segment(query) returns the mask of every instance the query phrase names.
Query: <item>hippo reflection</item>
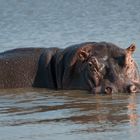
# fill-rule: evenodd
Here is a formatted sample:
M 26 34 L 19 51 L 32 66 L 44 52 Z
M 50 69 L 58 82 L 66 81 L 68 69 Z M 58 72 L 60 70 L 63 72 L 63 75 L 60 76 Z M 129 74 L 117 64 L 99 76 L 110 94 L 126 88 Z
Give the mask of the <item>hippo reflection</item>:
M 140 78 L 138 68 L 136 63 L 132 57 L 132 55 L 136 48 L 134 44 L 130 45 L 127 49 L 123 49 L 111 43 L 103 42 L 88 42 L 71 46 L 65 49 L 53 48 L 24 48 L 16 49 L 4 52 L 0 54 L 0 88 L 10 88 L 31 87 L 35 87 L 55 89 L 74 89 L 87 90 L 93 93 L 104 93 L 108 94 L 121 92 L 126 93 L 134 93 L 139 92 L 140 86 Z

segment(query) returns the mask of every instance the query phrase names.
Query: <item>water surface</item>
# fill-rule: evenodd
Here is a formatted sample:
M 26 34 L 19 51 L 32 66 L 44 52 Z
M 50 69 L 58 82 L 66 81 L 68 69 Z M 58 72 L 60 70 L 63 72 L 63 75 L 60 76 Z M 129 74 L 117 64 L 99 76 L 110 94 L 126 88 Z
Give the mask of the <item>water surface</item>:
M 0 96 L 0 131 L 1 135 L 0 139 L 3 140 L 11 139 L 15 140 L 22 139 L 30 140 L 35 139 L 43 140 L 44 139 L 69 139 L 67 140 L 76 139 L 87 139 L 89 140 L 94 138 L 97 139 L 106 139 L 110 140 L 115 139 L 124 139 L 127 137 L 128 140 L 135 139 L 139 139 L 140 135 L 140 123 L 139 119 L 140 109 L 140 95 L 125 95 L 121 94 L 109 96 L 93 95 L 89 94 L 84 91 L 55 91 L 43 89 L 15 89 L 13 90 L 5 90 L 1 91 Z

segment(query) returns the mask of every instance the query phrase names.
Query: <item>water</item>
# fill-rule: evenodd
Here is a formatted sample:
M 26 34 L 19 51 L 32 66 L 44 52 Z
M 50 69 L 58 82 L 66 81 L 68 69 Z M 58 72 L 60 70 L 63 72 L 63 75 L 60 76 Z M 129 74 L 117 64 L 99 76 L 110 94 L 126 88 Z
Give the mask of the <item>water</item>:
M 42 89 L 34 89 L 9 89 L 0 91 L 0 140 L 17 140 L 21 139 L 26 140 L 43 140 L 45 139 L 50 140 L 63 139 L 72 140 L 83 139 L 89 140 L 93 139 L 98 140 L 110 140 L 119 139 L 138 140 L 140 136 L 140 94 L 124 95 L 123 94 L 108 96 L 97 96 L 91 95 L 84 91 L 57 91 Z M 140 0 L 58 0 L 0 0 L 0 51 L 6 50 L 19 47 L 58 47 L 63 48 L 76 43 L 80 43 L 86 41 L 110 41 L 124 48 L 128 47 L 133 42 L 135 42 L 137 46 L 137 50 L 134 55 L 135 59 L 140 67 L 139 47 L 140 45 Z
M 140 108 L 140 95 L 124 95 L 102 96 L 94 96 L 89 94 L 85 92 L 77 91 L 46 91 L 46 89 L 16 89 L 12 90 L 5 90 L 1 91 L 0 98 L 0 130 L 1 140 L 17 140 L 21 139 L 28 140 L 37 139 L 42 140 L 47 139 L 51 140 L 60 139 L 65 139 L 69 140 L 74 139 L 88 139 L 86 140 L 95 139 L 106 139 L 110 140 L 119 139 L 124 139 L 127 137 L 128 140 L 139 139 L 140 133 L 140 124 L 139 120 Z

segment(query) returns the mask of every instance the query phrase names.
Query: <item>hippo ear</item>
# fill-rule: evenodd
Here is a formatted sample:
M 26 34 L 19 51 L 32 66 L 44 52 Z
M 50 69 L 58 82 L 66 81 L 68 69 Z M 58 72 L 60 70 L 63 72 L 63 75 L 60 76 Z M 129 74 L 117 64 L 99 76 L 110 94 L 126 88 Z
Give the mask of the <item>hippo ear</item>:
M 81 46 L 75 49 L 75 53 L 71 61 L 70 65 L 73 66 L 76 62 L 80 60 L 81 61 L 83 62 L 84 61 L 88 59 L 92 52 L 94 48 L 93 44 L 88 43 L 90 44 L 88 44 L 84 45 L 86 44 L 79 45 Z
M 134 43 L 130 45 L 126 50 L 127 52 L 132 54 L 136 49 L 136 45 Z
M 131 65 L 133 61 L 132 55 L 133 53 L 136 49 L 136 47 L 134 43 L 130 45 L 126 50 L 125 61 L 125 65 Z
M 89 56 L 89 52 L 82 50 L 79 52 L 78 51 L 78 56 L 81 61 L 85 61 L 88 57 Z

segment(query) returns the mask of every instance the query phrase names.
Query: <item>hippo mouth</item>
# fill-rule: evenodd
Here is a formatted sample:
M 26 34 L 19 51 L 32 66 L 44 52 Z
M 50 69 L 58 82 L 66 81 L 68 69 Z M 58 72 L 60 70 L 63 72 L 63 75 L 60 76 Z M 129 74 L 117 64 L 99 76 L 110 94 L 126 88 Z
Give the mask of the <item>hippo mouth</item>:
M 99 86 L 95 87 L 95 86 L 92 87 L 91 92 L 94 94 L 106 94 L 121 93 L 136 93 L 140 92 L 140 90 L 138 90 L 137 86 L 133 84 L 126 87 L 127 88 L 120 89 L 114 86 L 109 85 L 107 86 L 101 86 L 103 85 Z

